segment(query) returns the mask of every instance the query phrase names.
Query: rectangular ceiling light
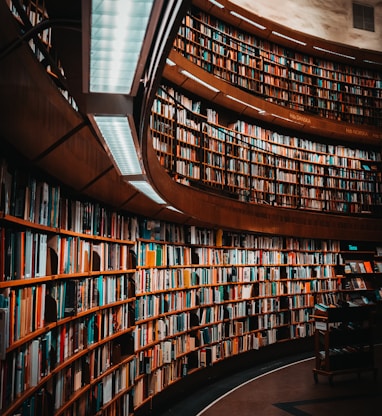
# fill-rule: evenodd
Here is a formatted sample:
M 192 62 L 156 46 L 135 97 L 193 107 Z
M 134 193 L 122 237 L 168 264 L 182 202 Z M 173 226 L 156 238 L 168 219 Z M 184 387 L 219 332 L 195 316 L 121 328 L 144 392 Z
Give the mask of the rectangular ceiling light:
M 185 70 L 181 70 L 180 72 L 184 75 L 193 80 L 204 86 L 209 89 L 215 92 L 219 92 L 219 90 L 218 89 L 203 81 L 197 77 Z
M 258 29 L 265 30 L 266 28 L 266 27 L 245 17 L 238 13 L 234 11 L 230 11 L 230 15 L 231 14 L 236 17 L 258 28 Z
M 208 0 L 213 4 L 217 6 L 217 7 L 222 9 L 223 7 L 224 9 L 224 5 L 223 5 L 217 1 L 215 0 Z
M 313 46 L 314 49 L 324 52 L 339 56 L 354 60 L 356 59 L 355 57 L 348 55 L 347 55 L 333 51 L 322 48 L 321 47 Z
M 135 74 L 153 5 L 154 0 L 92 0 L 91 13 L 90 58 L 90 92 L 130 94 Z
M 158 194 L 148 182 L 143 180 L 139 180 L 141 181 L 129 181 L 129 183 L 137 189 L 155 202 L 159 204 L 166 204 L 166 203 Z
M 121 174 L 126 176 L 131 175 L 138 175 L 142 174 L 142 169 L 135 145 L 130 124 L 126 116 L 108 116 L 94 115 L 94 119 L 115 162 Z
M 175 62 L 174 62 L 168 58 L 166 58 L 166 63 L 170 66 L 175 66 L 176 65 Z
M 241 104 L 253 109 L 259 112 L 262 112 L 263 110 L 259 108 L 249 104 L 239 99 L 229 95 L 226 95 L 226 97 Z
M 272 31 L 272 35 L 273 34 L 275 35 L 291 41 L 301 45 L 304 46 L 308 45 L 304 42 L 288 36 L 276 31 Z

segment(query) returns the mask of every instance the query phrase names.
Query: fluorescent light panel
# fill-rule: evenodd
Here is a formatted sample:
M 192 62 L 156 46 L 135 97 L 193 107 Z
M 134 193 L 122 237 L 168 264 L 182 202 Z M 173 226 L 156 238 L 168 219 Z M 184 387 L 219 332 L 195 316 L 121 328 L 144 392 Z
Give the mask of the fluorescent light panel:
M 215 0 L 209 0 L 210 2 L 211 3 L 222 9 L 223 7 L 224 9 L 224 5 L 223 5 Z
M 288 36 L 275 31 L 272 31 L 272 35 L 273 34 L 277 36 L 291 41 L 301 45 L 306 46 L 306 43 L 293 38 Z
M 155 202 L 159 204 L 166 204 L 166 203 L 157 193 L 153 188 L 147 181 L 142 180 L 140 181 L 129 181 L 129 183 L 137 189 Z
M 192 79 L 202 85 L 211 90 L 215 92 L 219 92 L 219 90 L 207 83 L 201 80 L 192 74 L 185 70 L 182 70 L 181 73 L 191 79 Z
M 167 206 L 166 208 L 175 212 L 177 212 L 181 213 L 183 212 L 179 210 L 174 207 L 170 206 Z
M 355 57 L 347 55 L 333 51 L 322 48 L 321 47 L 313 46 L 314 49 L 331 54 L 343 57 L 350 59 L 355 59 Z
M 226 95 L 227 97 L 228 98 L 239 103 L 251 108 L 259 112 L 263 112 L 263 110 L 257 107 L 251 105 L 241 100 L 229 95 Z
M 167 57 L 166 62 L 169 66 L 175 66 L 176 65 L 173 61 L 168 58 Z
M 252 25 L 262 30 L 265 30 L 266 28 L 266 27 L 249 19 L 234 11 L 230 11 L 230 15 L 231 14 L 236 17 L 243 20 Z
M 90 83 L 89 87 L 91 92 L 130 94 L 141 50 L 154 0 L 92 0 L 91 15 L 90 66 Z
M 382 63 L 380 62 L 378 62 L 370 60 L 364 59 L 363 62 L 372 64 L 381 65 L 382 65 Z
M 142 174 L 142 170 L 134 142 L 130 126 L 127 117 L 123 116 L 96 116 L 95 114 L 94 119 L 111 153 L 118 168 L 122 175 L 135 175 Z
M 288 118 L 277 115 L 272 113 L 271 116 L 284 120 L 288 122 L 297 124 L 302 125 L 302 123 L 292 120 Z

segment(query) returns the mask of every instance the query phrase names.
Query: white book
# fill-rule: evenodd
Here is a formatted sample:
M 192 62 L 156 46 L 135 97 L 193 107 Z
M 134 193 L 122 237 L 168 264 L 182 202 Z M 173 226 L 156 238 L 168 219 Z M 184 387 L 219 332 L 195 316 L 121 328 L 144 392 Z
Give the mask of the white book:
M 113 374 L 111 374 L 103 378 L 103 403 L 104 405 L 111 401 L 113 394 L 112 383 L 113 385 Z
M 166 341 L 162 343 L 163 357 L 163 363 L 171 363 L 171 355 L 172 345 L 171 341 Z
M 128 393 L 124 395 L 124 402 L 123 411 L 123 415 L 120 416 L 129 416 L 129 409 L 130 403 L 129 405 L 130 397 L 129 393 Z
M 62 373 L 60 374 L 58 374 L 56 380 L 56 385 L 55 404 L 55 409 L 59 409 L 62 405 L 63 400 L 63 382 Z
M 190 243 L 192 244 L 196 244 L 197 243 L 197 239 L 196 226 L 191 226 L 190 229 L 190 241 L 191 239 Z
M 163 340 L 166 336 L 166 325 L 163 319 L 161 319 L 157 321 L 157 326 L 158 340 Z
M 26 230 L 25 235 L 25 246 L 24 257 L 25 261 L 24 274 L 25 278 L 29 278 L 32 277 L 33 252 L 33 236 L 31 231 L 30 230 Z
M 30 386 L 36 386 L 38 383 L 40 379 L 40 365 L 41 361 L 40 348 L 40 342 L 37 338 L 31 342 L 29 350 L 29 354 L 30 374 Z
M 80 389 L 81 388 L 82 380 L 82 372 L 81 363 L 78 359 L 75 364 L 74 382 L 73 385 L 73 391 L 76 391 Z
M 121 391 L 125 390 L 128 386 L 127 381 L 128 383 L 128 378 L 127 380 L 128 374 L 128 369 L 126 365 L 125 365 L 121 368 L 120 383 L 120 389 Z
M 252 290 L 252 285 L 243 285 L 242 288 L 242 297 L 243 299 L 247 299 L 251 298 Z
M 40 272 L 40 276 L 44 276 L 46 275 L 46 271 L 47 251 L 47 235 L 45 234 L 41 234 L 40 237 L 40 264 L 39 268 Z
M 45 181 L 42 185 L 41 194 L 40 215 L 40 219 L 39 223 L 43 225 L 49 225 L 49 186 Z

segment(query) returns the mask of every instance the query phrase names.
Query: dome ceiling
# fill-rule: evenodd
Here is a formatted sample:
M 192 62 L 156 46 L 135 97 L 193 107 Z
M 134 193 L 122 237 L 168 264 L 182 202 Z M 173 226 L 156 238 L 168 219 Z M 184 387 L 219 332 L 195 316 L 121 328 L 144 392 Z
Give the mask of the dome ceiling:
M 355 2 L 358 4 L 374 7 L 374 21 L 375 31 L 373 32 L 353 28 L 353 15 L 352 0 L 258 0 L 231 0 L 231 2 L 252 12 L 267 19 L 272 20 L 298 31 L 329 40 L 358 47 L 364 49 L 373 50 L 382 52 L 382 1 L 378 0 L 367 0 L 367 2 Z

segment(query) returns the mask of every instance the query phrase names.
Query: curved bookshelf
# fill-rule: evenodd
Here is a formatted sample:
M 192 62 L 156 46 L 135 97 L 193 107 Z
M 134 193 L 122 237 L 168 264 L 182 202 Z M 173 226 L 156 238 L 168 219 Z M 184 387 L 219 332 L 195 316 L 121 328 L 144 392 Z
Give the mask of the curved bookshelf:
M 211 7 L 211 13 L 205 3 L 196 1 L 197 7 L 192 8 L 183 21 L 174 44 L 174 50 L 209 73 L 268 101 L 303 113 L 317 115 L 325 118 L 359 125 L 380 127 L 382 122 L 382 73 L 379 66 L 381 62 L 375 62 L 374 68 L 368 64 L 369 60 L 365 58 L 360 62 L 352 55 L 353 51 L 340 53 L 335 51 L 330 58 L 328 53 L 322 57 L 318 52 L 328 50 L 314 45 L 311 51 L 303 48 L 307 45 L 305 37 L 298 41 L 300 34 L 278 37 L 285 43 L 277 43 L 277 36 L 269 36 L 281 32 L 266 30 L 262 19 L 245 11 L 238 14 L 233 4 L 225 1 L 224 11 L 216 7 Z M 237 25 L 239 18 L 233 23 L 235 14 L 242 17 L 243 25 Z M 247 24 L 245 19 L 253 22 L 252 26 Z M 255 27 L 265 28 L 260 30 Z
M 164 390 L 173 383 L 202 368 L 214 365 L 226 359 L 273 344 L 309 337 L 314 333 L 311 316 L 315 302 L 333 300 L 338 287 L 338 279 L 335 274 L 335 267 L 339 261 L 339 242 L 333 241 L 298 239 L 279 236 L 265 236 L 253 234 L 241 234 L 220 230 L 214 231 L 193 226 L 177 227 L 169 233 L 165 231 L 167 225 L 161 222 L 156 228 L 162 230 L 153 238 L 139 238 L 138 243 L 139 258 L 137 263 L 135 348 L 139 357 L 136 400 L 143 403 Z
M 285 207 L 345 214 L 377 214 L 382 204 L 380 197 L 382 188 L 381 179 L 381 155 L 378 149 L 374 150 L 325 143 L 301 136 L 293 136 L 238 119 L 230 112 L 228 123 L 220 125 L 219 121 L 225 114 L 209 107 L 209 103 L 203 104 L 199 98 L 191 98 L 171 87 L 162 86 L 154 102 L 151 121 L 151 131 L 153 144 L 161 164 L 174 179 L 180 183 L 212 191 L 216 190 L 224 193 L 229 197 L 251 203 L 276 205 Z
M 34 409 L 42 414 L 73 414 L 120 405 L 129 399 L 131 382 L 126 383 L 130 369 L 134 362 L 134 349 L 126 350 L 126 339 L 134 328 L 135 268 L 133 251 L 134 241 L 129 239 L 134 226 L 134 220 L 93 202 L 74 200 L 62 195 L 60 187 L 40 180 L 2 160 L 1 164 L 0 273 L 1 310 L 9 312 L 1 330 L 1 348 L 6 350 L 1 362 L 1 407 L 3 415 L 12 415 L 20 409 Z M 100 402 L 93 393 L 99 388 Z M 111 397 L 123 390 L 118 400 Z M 120 354 L 123 343 L 124 357 Z M 117 377 L 121 384 L 113 383 Z

